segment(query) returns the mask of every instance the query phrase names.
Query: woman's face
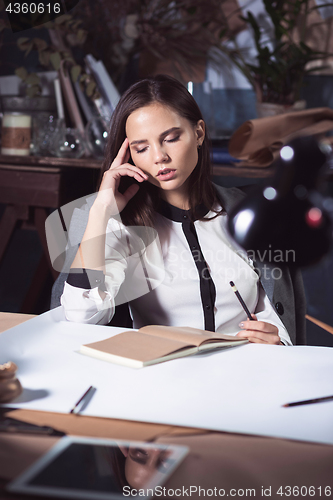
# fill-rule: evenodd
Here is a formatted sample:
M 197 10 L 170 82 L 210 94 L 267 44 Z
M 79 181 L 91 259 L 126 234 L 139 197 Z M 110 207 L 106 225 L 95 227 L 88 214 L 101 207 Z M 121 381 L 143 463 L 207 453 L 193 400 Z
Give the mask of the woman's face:
M 205 134 L 204 122 L 200 120 L 195 126 L 171 108 L 158 103 L 153 104 L 140 108 L 132 113 L 128 118 L 126 124 L 126 134 L 129 141 L 131 156 L 135 165 L 149 176 L 148 181 L 163 190 L 163 197 L 170 203 L 184 209 L 188 199 L 188 178 L 198 163 L 198 147 L 202 144 Z
M 170 465 L 168 460 L 172 452 L 166 449 L 162 450 L 159 448 L 143 448 L 129 447 L 131 448 L 120 447 L 121 450 L 126 457 L 125 468 L 125 477 L 132 488 L 140 489 L 145 488 L 157 471 L 166 473 L 170 466 Z

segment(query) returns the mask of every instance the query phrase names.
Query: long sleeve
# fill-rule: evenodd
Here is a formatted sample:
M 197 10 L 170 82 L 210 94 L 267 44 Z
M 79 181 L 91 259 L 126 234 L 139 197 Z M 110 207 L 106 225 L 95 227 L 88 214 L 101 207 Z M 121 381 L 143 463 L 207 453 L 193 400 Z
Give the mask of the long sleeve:
M 64 291 L 61 297 L 61 304 L 64 309 L 66 319 L 70 321 L 91 324 L 100 324 L 104 325 L 110 322 L 114 314 L 115 304 L 114 298 L 107 292 L 104 301 L 101 297 L 99 293 L 98 287 L 91 289 L 83 289 L 69 284 L 65 281 Z
M 70 321 L 94 324 L 106 324 L 110 322 L 113 316 L 115 309 L 115 299 L 121 286 L 125 279 L 125 273 L 127 265 L 127 261 L 126 256 L 121 254 L 114 248 L 106 257 L 106 274 L 99 281 L 102 283 L 98 283 L 93 279 L 96 272 L 89 270 L 84 270 L 84 273 L 77 273 L 81 270 L 71 270 L 64 287 L 64 291 L 61 297 L 61 303 L 64 309 L 66 318 Z M 103 290 L 105 296 L 103 300 L 98 290 Z M 120 245 L 119 240 L 115 238 L 114 245 Z M 110 245 L 105 249 L 110 251 Z M 99 274 L 104 274 L 100 270 Z
M 161 283 L 164 278 L 164 267 L 157 232 L 151 228 L 127 228 L 114 219 L 110 219 L 107 229 L 105 251 L 105 276 L 101 271 L 85 270 L 78 270 L 72 269 L 67 279 L 61 299 L 61 303 L 64 309 L 66 318 L 70 321 L 97 324 L 106 324 L 110 322 L 114 314 L 115 306 L 135 299 L 148 293 Z M 99 284 L 95 279 L 97 273 L 102 273 L 102 279 L 99 275 Z M 103 290 L 105 297 L 101 297 L 99 290 Z M 81 279 L 83 273 L 86 277 Z
M 290 337 L 285 327 L 275 311 L 268 297 L 263 289 L 263 287 L 259 284 L 259 296 L 257 305 L 255 311 L 258 320 L 263 321 L 270 323 L 274 325 L 278 328 L 279 332 L 278 333 L 283 344 L 291 346 L 292 344 Z

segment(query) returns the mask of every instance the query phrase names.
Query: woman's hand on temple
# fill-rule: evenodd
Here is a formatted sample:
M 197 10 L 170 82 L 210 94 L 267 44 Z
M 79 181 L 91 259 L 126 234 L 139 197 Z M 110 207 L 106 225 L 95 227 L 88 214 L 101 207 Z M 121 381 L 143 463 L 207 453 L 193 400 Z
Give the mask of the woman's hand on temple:
M 138 192 L 139 188 L 140 187 L 136 184 L 131 185 L 122 195 L 118 190 L 121 178 L 121 177 L 126 176 L 132 177 L 140 183 L 147 180 L 148 176 L 143 171 L 137 167 L 128 163 L 130 155 L 128 139 L 126 138 L 121 147 L 116 157 L 108 170 L 104 172 L 102 181 L 95 203 L 96 204 L 105 208 L 110 216 L 120 213 L 125 207 L 130 199 Z
M 253 343 L 260 343 L 278 345 L 283 345 L 280 338 L 278 334 L 278 328 L 273 324 L 261 321 L 257 321 L 256 315 L 252 314 L 252 318 L 256 321 L 248 320 L 243 322 L 238 325 L 242 328 L 242 331 L 238 332 L 237 337 L 246 338 Z
M 128 138 L 126 138 L 119 151 L 110 168 L 104 173 L 102 182 L 95 201 L 90 209 L 88 223 L 78 251 L 70 268 L 82 268 L 100 270 L 105 271 L 105 251 L 106 229 L 110 217 L 119 213 L 123 210 L 128 202 L 137 192 L 139 188 L 137 185 L 131 185 L 123 195 L 117 190 L 122 176 L 129 176 L 135 178 L 138 182 L 142 182 L 148 178 L 146 174 L 138 168 L 127 163 L 130 157 Z M 100 296 L 104 299 L 106 294 L 100 290 Z

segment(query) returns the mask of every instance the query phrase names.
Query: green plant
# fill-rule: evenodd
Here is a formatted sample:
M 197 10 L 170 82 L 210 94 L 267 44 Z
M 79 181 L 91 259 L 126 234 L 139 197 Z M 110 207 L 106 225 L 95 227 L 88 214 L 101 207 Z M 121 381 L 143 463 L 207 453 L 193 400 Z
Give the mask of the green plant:
M 259 102 L 267 102 L 291 105 L 298 99 L 305 75 L 319 69 L 308 66 L 313 61 L 326 58 L 329 54 L 313 50 L 306 42 L 308 15 L 320 6 L 311 6 L 309 0 L 263 0 L 267 14 L 270 19 L 274 32 L 273 38 L 268 41 L 264 36 L 264 32 L 255 16 L 249 11 L 242 18 L 253 31 L 256 50 L 257 50 L 256 63 L 248 62 L 243 52 L 236 45 L 231 49 L 224 45 L 223 49 L 252 85 L 255 91 Z M 296 28 L 300 33 L 299 41 L 295 37 Z M 333 4 L 329 3 L 319 7 L 321 8 Z
M 91 53 L 97 59 L 102 59 L 114 81 L 119 84 L 128 65 L 135 58 L 145 54 L 145 61 L 151 63 L 168 60 L 176 77 L 181 78 L 194 76 L 199 66 L 204 67 L 210 48 L 219 45 L 218 31 L 225 23 L 222 6 L 225 0 L 115 0 L 111 2 L 107 0 L 81 0 L 71 15 L 63 15 L 41 26 L 35 26 L 35 30 L 47 28 L 50 35 L 50 40 L 39 37 L 30 38 L 23 36 L 17 40 L 17 46 L 27 57 L 32 51 L 37 52 L 40 65 L 45 68 L 58 70 L 62 60 L 70 70 L 73 81 L 78 79 L 88 95 L 94 98 L 98 97 L 95 82 L 74 59 L 71 47 L 81 46 L 84 53 Z M 28 95 L 38 95 L 40 89 L 37 74 L 28 74 L 21 66 L 15 73 L 25 81 Z
M 97 89 L 96 83 L 92 75 L 86 73 L 83 69 L 81 65 L 77 63 L 73 52 L 73 48 L 83 46 L 86 40 L 87 32 L 82 26 L 83 21 L 74 15 L 67 14 L 56 18 L 54 21 L 47 22 L 42 25 L 35 26 L 34 30 L 37 35 L 40 30 L 41 36 L 30 37 L 22 36 L 16 39 L 10 35 L 11 30 L 7 19 L 6 19 L 4 3 L 0 0 L 0 47 L 8 51 L 12 51 L 14 46 L 24 53 L 25 59 L 33 52 L 38 53 L 38 61 L 41 67 L 50 70 L 59 70 L 61 62 L 64 62 L 68 71 L 70 72 L 73 82 L 79 80 L 81 87 L 90 98 L 96 99 L 100 96 Z M 40 80 L 38 74 L 27 70 L 31 63 L 15 68 L 15 74 L 22 80 L 25 85 L 25 92 L 28 97 L 33 97 L 41 94 Z M 9 34 L 4 42 L 4 33 Z
M 15 74 L 19 77 L 26 86 L 26 90 L 25 92 L 27 97 L 34 97 L 42 94 L 42 89 L 40 85 L 40 80 L 39 76 L 35 73 L 29 73 L 25 67 L 20 67 L 15 70 Z
M 153 66 L 154 61 L 170 61 L 175 76 L 182 80 L 182 73 L 194 76 L 200 64 L 204 65 L 209 55 L 210 48 L 219 45 L 218 31 L 225 26 L 223 7 L 224 0 L 113 0 L 96 0 L 93 5 L 91 0 L 81 0 L 76 9 L 77 16 L 83 20 L 83 28 L 89 32 L 84 47 L 87 53 L 91 53 L 97 58 L 103 57 L 103 61 L 107 69 L 116 83 L 120 81 L 130 61 L 137 60 L 143 53 Z
M 66 14 L 55 19 L 43 25 L 43 28 L 47 28 L 50 36 L 51 43 L 47 43 L 44 39 L 36 37 L 33 38 L 21 37 L 17 40 L 17 45 L 20 50 L 24 51 L 27 57 L 32 50 L 37 51 L 39 62 L 45 68 L 50 69 L 59 70 L 62 61 L 65 63 L 71 75 L 73 82 L 78 80 L 88 96 L 94 99 L 99 97 L 95 81 L 91 75 L 84 72 L 82 66 L 77 64 L 70 48 L 83 45 L 87 36 L 87 31 L 81 28 L 82 20 L 74 18 L 72 15 Z M 40 89 L 38 76 L 34 73 L 28 74 L 24 66 L 16 69 L 15 73 L 28 85 L 26 91 L 27 95 L 31 97 L 40 93 Z

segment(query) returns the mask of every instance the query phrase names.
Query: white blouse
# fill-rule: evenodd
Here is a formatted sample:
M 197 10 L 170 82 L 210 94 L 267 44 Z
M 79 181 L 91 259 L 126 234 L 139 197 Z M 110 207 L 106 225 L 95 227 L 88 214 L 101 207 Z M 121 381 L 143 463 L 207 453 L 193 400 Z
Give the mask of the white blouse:
M 238 324 L 248 318 L 228 283 L 233 280 L 249 310 L 257 315 L 258 320 L 265 321 L 277 326 L 282 343 L 292 345 L 287 331 L 264 291 L 252 262 L 245 251 L 234 242 L 228 233 L 226 225 L 227 216 L 223 214 L 213 218 L 216 214 L 210 211 L 205 216 L 205 220 L 197 220 L 191 225 L 187 216 L 188 212 L 172 207 L 164 202 L 161 213 L 156 214 L 155 229 L 143 227 L 128 228 L 117 220 L 110 218 L 107 229 L 105 255 L 105 286 L 106 298 L 102 299 L 96 286 L 83 289 L 66 282 L 61 301 L 67 320 L 95 324 L 107 324 L 113 317 L 115 305 L 129 302 L 134 329 L 150 324 L 159 324 L 171 326 L 188 326 L 201 329 L 208 329 L 227 334 L 236 335 L 241 329 Z

